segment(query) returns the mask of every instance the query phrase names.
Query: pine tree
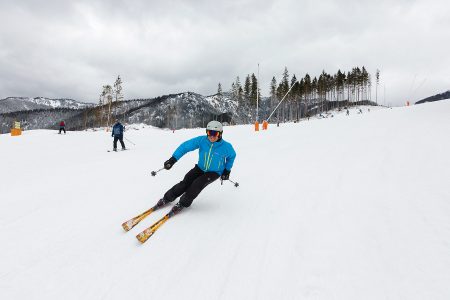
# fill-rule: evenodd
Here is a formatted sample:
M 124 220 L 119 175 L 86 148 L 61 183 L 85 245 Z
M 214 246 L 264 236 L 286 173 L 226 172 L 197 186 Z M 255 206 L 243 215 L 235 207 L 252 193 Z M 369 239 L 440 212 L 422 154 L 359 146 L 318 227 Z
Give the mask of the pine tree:
M 99 123 L 100 128 L 102 125 L 103 127 L 103 120 L 104 108 L 103 104 L 104 98 L 104 92 L 103 90 L 99 97 L 98 111 L 99 115 L 99 120 L 97 120 Z
M 237 91 L 237 98 L 239 102 L 245 105 L 243 94 L 243 91 L 242 86 L 239 85 Z
M 360 91 L 362 88 L 362 82 L 361 69 L 358 67 L 357 67 L 353 70 L 355 70 L 355 82 L 356 96 L 356 100 L 357 102 L 360 101 Z
M 250 99 L 250 103 L 252 107 L 256 107 L 257 98 L 259 98 L 258 91 L 258 84 L 257 79 L 254 73 L 252 73 L 251 78 L 251 84 Z
M 308 115 L 309 115 L 309 106 L 312 96 L 311 94 L 312 88 L 311 78 L 309 74 L 307 73 L 306 72 L 304 79 L 304 88 L 305 100 L 304 98 L 305 106 L 305 114 Z
M 317 102 L 318 85 L 318 81 L 317 77 L 314 77 L 312 81 L 311 82 L 311 89 L 312 99 L 316 101 Z
M 284 96 L 288 91 L 290 87 L 289 86 L 289 74 L 287 68 L 286 66 L 284 71 L 282 79 L 278 87 L 277 91 L 278 95 L 277 95 L 279 99 L 282 99 Z
M 291 79 L 290 85 L 291 91 L 289 95 L 290 109 L 290 117 L 291 121 L 293 119 L 298 120 L 299 111 L 297 103 L 298 96 L 299 90 L 299 86 L 297 83 L 297 79 L 295 74 L 294 73 Z
M 368 100 L 368 93 L 369 79 L 369 75 L 367 71 L 364 66 L 363 66 L 361 70 L 361 74 L 362 92 L 362 100 Z
M 299 90 L 299 85 L 297 83 L 297 79 L 295 74 L 294 73 L 292 79 L 291 77 L 290 85 L 291 91 L 289 95 L 289 99 L 291 100 L 295 100 L 298 96 Z
M 245 100 L 247 103 L 251 103 L 251 88 L 252 90 L 250 75 L 247 75 L 244 86 L 244 96 Z
M 347 93 L 347 100 L 350 105 L 351 99 L 351 89 L 353 82 L 353 77 L 351 72 L 349 71 L 348 70 L 346 79 Z
M 275 76 L 274 75 L 271 81 L 270 88 L 270 108 L 271 112 L 275 107 L 277 102 L 277 84 Z
M 305 106 L 306 102 L 305 98 L 306 94 L 305 90 L 305 82 L 303 78 L 302 78 L 299 83 L 298 86 L 298 95 L 299 101 L 298 106 L 299 104 L 299 110 L 300 118 L 305 114 L 306 114 L 306 106 L 305 108 L 303 114 L 302 113 L 301 108 L 303 103 Z
M 218 84 L 217 97 L 218 100 L 221 104 L 223 100 L 223 93 L 221 84 L 220 81 Z
M 243 97 L 243 90 L 240 81 L 239 76 L 237 76 L 235 84 L 236 101 L 237 100 L 240 106 L 244 104 Z
M 231 89 L 231 98 L 233 101 L 237 101 L 237 91 L 236 86 L 234 82 L 232 82 Z
M 119 75 L 114 84 L 114 91 L 115 101 L 117 102 L 122 101 L 124 97 L 123 98 L 122 89 L 122 81 Z
M 325 101 L 326 89 L 326 74 L 324 70 L 323 70 L 317 81 L 317 88 L 318 100 L 321 104 L 320 109 L 321 107 L 320 112 L 322 112 L 323 108 L 323 102 Z
M 345 73 L 342 73 L 339 68 L 336 77 L 336 83 L 337 93 L 337 97 L 338 103 L 342 98 L 344 89 L 345 79 Z

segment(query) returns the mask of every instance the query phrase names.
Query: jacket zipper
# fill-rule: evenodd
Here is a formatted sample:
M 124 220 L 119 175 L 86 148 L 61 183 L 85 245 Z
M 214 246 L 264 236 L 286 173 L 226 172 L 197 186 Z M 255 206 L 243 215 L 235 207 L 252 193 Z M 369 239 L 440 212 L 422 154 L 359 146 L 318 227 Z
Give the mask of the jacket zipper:
M 210 166 L 212 158 L 211 156 L 211 152 L 213 147 L 213 144 L 211 144 L 210 149 L 208 153 L 208 158 L 206 162 L 206 168 L 204 169 L 208 170 Z

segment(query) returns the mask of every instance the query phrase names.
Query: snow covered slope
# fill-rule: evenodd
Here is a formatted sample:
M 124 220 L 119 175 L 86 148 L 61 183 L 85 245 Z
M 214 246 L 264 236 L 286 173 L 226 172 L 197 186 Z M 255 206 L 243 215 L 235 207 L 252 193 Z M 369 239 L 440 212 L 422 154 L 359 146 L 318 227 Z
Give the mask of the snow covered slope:
M 450 138 L 450 101 L 441 101 L 417 106 L 380 110 L 292 124 L 271 125 L 267 132 L 253 132 L 251 126 L 225 127 L 224 138 L 234 144 L 237 156 L 230 178 L 241 183 L 237 189 L 230 183 L 214 183 L 206 188 L 188 209 L 167 222 L 147 243 L 140 245 L 134 236 L 163 215 L 169 208 L 156 212 L 128 233 L 122 232 L 121 223 L 150 207 L 196 163 L 196 153 L 187 154 L 169 171 L 162 171 L 154 178 L 149 171 L 159 169 L 181 141 L 204 133 L 204 129 L 169 131 L 135 126 L 124 135 L 137 146 L 125 141 L 132 150 L 107 154 L 112 142 L 109 132 L 68 132 L 66 136 L 45 130 L 27 131 L 20 137 L 0 136 L 0 153 L 2 160 L 0 203 L 0 299 L 342 299 L 450 299 Z

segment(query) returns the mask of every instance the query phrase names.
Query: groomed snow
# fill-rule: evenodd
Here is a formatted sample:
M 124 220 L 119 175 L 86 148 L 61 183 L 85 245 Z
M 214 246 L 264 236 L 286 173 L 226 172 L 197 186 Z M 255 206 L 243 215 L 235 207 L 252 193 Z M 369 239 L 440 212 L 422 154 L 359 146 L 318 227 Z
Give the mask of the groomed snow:
M 189 153 L 169 171 L 162 171 L 155 177 L 150 176 L 150 171 L 159 169 L 182 141 L 204 133 L 203 129 L 173 131 L 136 126 L 126 132 L 125 137 L 134 142 L 135 146 L 125 140 L 131 151 L 108 153 L 112 143 L 109 131 L 72 132 L 62 135 L 46 130 L 27 131 L 20 137 L 0 135 L 1 170 L 0 175 L 0 299 L 327 299 L 450 299 L 450 100 L 408 107 L 367 111 L 362 114 L 338 115 L 332 118 L 269 126 L 269 131 L 254 133 L 251 126 L 225 127 L 224 138 L 235 146 L 237 157 L 230 177 L 241 184 L 238 188 L 227 182 L 222 185 L 217 182 L 206 188 L 188 209 L 167 222 L 147 243 L 140 245 L 134 236 L 161 217 L 169 208 L 155 212 L 128 233 L 122 230 L 121 223 L 149 208 L 196 163 L 197 153 Z

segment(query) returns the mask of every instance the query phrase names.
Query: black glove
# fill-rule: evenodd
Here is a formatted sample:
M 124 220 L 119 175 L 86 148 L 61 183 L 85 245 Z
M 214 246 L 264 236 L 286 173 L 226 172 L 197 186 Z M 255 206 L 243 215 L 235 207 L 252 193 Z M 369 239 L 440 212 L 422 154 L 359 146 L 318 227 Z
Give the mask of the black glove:
M 221 176 L 221 180 L 229 180 L 230 172 L 232 171 L 225 169 L 224 170 Z
M 171 169 L 171 168 L 175 163 L 177 160 L 173 157 L 172 157 L 164 163 L 164 168 L 167 170 Z

